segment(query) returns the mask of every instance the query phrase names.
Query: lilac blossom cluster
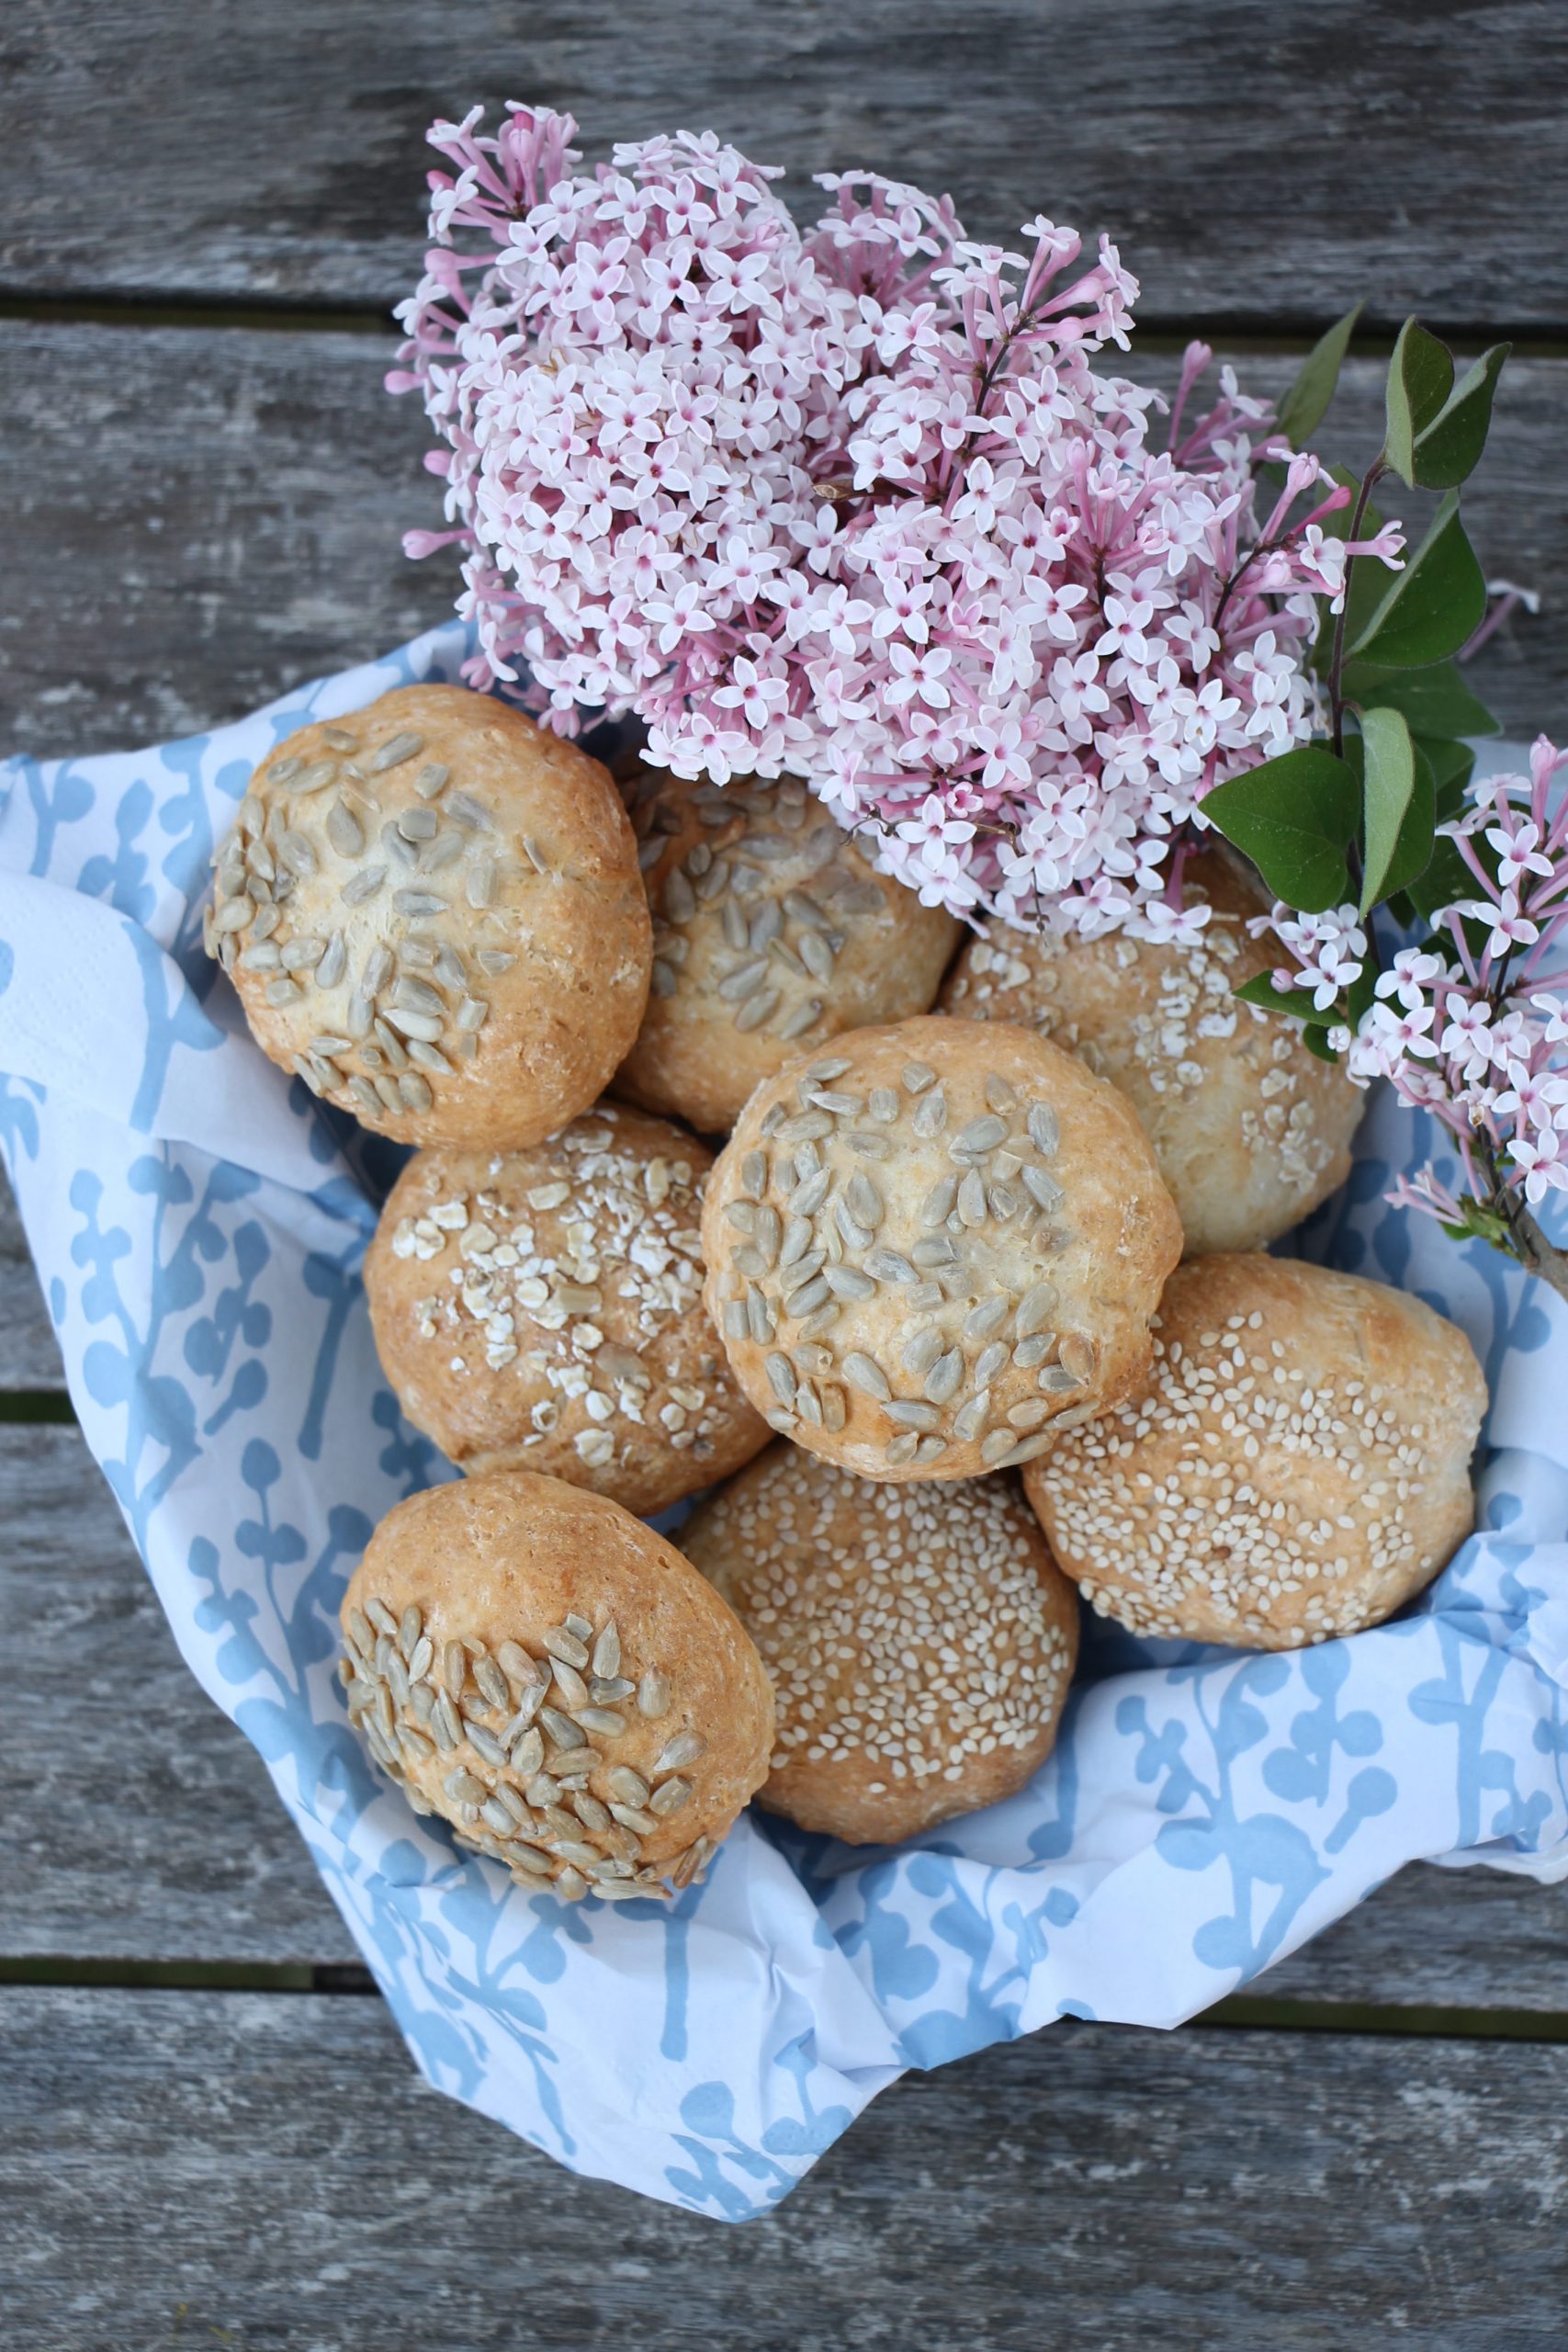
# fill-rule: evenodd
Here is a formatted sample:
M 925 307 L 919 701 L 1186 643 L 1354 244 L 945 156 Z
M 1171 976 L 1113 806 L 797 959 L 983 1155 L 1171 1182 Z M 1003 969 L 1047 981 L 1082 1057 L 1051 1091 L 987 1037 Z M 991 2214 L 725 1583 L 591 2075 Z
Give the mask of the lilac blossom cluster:
M 948 201 L 870 175 L 825 177 L 831 208 L 803 235 L 760 168 L 708 134 L 647 139 L 580 174 L 570 118 L 513 106 L 492 138 L 477 112 L 430 133 L 450 169 L 434 172 L 426 276 L 399 314 L 407 333 L 391 388 L 419 390 L 443 445 L 427 461 L 446 480 L 449 532 L 411 534 L 411 552 L 460 543 L 477 685 L 509 688 L 565 734 L 597 711 L 642 720 L 651 759 L 687 777 L 796 774 L 929 903 L 1096 933 L 1121 923 L 1168 937 L 1202 919 L 1182 911 L 1177 844 L 1212 786 L 1309 738 L 1314 694 L 1303 665 L 1320 596 L 1341 597 L 1347 546 L 1322 528 L 1344 492 L 1290 519 L 1322 477 L 1224 372 L 1218 405 L 1195 422 L 1186 414 L 1210 354 L 1190 349 L 1162 450 L 1149 440 L 1156 394 L 1089 364 L 1108 345 L 1124 349 L 1135 285 L 1107 242 L 1087 266 L 1076 234 L 1036 219 L 1028 256 L 969 241 Z M 1288 462 L 1284 491 L 1261 520 L 1254 492 L 1264 458 Z
M 1472 1201 L 1497 1205 L 1500 1186 L 1536 1207 L 1552 1192 L 1568 1193 L 1568 800 L 1552 782 L 1568 759 L 1543 736 L 1532 747 L 1529 775 L 1495 775 L 1471 788 L 1463 814 L 1438 832 L 1452 841 L 1474 889 L 1435 911 L 1426 944 L 1400 949 L 1383 972 L 1355 1031 L 1337 1025 L 1327 1033 L 1358 1080 L 1388 1078 L 1404 1102 L 1430 1111 L 1453 1137 Z M 1258 930 L 1273 929 L 1293 960 L 1273 975 L 1278 987 L 1310 990 L 1319 1012 L 1339 1004 L 1368 969 L 1369 936 L 1354 908 L 1347 906 L 1320 916 L 1300 916 L 1280 906 Z M 1465 1223 L 1463 1200 L 1429 1169 L 1390 1196 L 1456 1225 Z

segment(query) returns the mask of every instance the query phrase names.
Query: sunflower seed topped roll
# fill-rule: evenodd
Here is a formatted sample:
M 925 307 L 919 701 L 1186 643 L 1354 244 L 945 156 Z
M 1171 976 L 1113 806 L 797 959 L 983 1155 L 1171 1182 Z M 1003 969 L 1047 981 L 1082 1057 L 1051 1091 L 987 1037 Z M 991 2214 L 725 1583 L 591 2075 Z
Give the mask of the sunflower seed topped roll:
M 707 1298 L 740 1385 L 775 1430 L 867 1477 L 952 1479 L 1028 1460 L 1049 1442 L 1052 1426 L 1082 1422 L 1140 1385 L 1150 1360 L 1149 1323 L 1181 1245 L 1180 1225 L 1131 1105 L 1069 1055 L 1023 1029 L 934 1018 L 850 1033 L 757 1088 L 710 1179 L 702 1219 Z
M 606 769 L 494 698 L 443 684 L 398 688 L 364 710 L 299 730 L 259 767 L 216 859 L 216 886 L 204 938 L 236 986 L 254 1037 L 273 1060 L 370 1127 L 406 1141 L 525 1147 L 553 1132 L 595 1100 L 636 1032 L 647 996 L 651 932 L 629 824 Z
M 623 786 L 638 838 L 654 922 L 653 980 L 642 1027 L 615 1082 L 615 1092 L 712 1134 L 728 1129 L 757 1081 L 841 1031 L 924 1012 L 931 1003 L 962 928 L 944 910 L 923 907 L 908 887 L 876 871 L 845 831 L 797 780 L 736 779 L 725 786 L 684 781 L 638 766 Z
M 380 1767 L 402 1786 L 414 1810 L 450 1820 L 461 1843 L 504 1864 L 525 1890 L 623 1900 L 691 1883 L 766 1774 L 774 1723 L 771 1689 L 753 1644 L 730 1609 L 671 1544 L 609 1500 L 547 1477 L 516 1470 L 428 1489 L 396 1506 L 377 1529 L 344 1596 L 343 1674 L 349 1713 Z

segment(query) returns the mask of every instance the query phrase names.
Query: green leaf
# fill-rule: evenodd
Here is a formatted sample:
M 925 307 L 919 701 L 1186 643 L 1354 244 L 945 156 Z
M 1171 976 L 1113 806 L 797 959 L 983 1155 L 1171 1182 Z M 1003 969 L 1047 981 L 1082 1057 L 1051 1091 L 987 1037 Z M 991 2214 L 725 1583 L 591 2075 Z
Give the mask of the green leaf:
M 1428 924 L 1439 909 L 1475 896 L 1477 888 L 1475 879 L 1450 837 L 1441 836 L 1435 841 L 1432 855 L 1420 876 L 1406 888 L 1408 897 L 1420 918 Z
M 1280 989 L 1276 987 L 1270 971 L 1264 970 L 1233 991 L 1241 1000 L 1306 1024 L 1327 1027 L 1334 1024 L 1340 1017 L 1337 1007 L 1320 1012 L 1316 1009 L 1310 992 L 1303 989 Z
M 1405 718 L 1396 710 L 1379 708 L 1365 712 L 1360 722 L 1363 749 L 1363 883 L 1358 910 L 1362 919 L 1384 898 L 1407 887 L 1422 871 L 1430 858 L 1435 818 L 1435 790 L 1430 767 L 1414 745 Z
M 1485 616 L 1486 593 L 1483 576 L 1460 520 L 1457 495 L 1451 491 L 1444 499 L 1424 540 L 1401 571 L 1389 579 L 1373 611 L 1347 649 L 1350 658 L 1362 658 L 1382 668 L 1422 668 L 1441 662 L 1465 643 Z
M 1357 831 L 1360 797 L 1347 763 L 1321 745 L 1297 748 L 1211 790 L 1202 803 L 1204 818 L 1254 862 L 1273 896 L 1303 912 L 1318 912 L 1342 902 L 1349 884 L 1344 851 Z
M 1436 822 L 1444 823 L 1457 816 L 1463 804 L 1465 788 L 1473 770 L 1475 754 L 1472 746 L 1463 742 L 1433 740 L 1417 736 L 1416 740 L 1434 774 Z
M 1335 391 L 1341 365 L 1362 307 L 1360 302 L 1328 329 L 1314 345 L 1277 409 L 1278 424 L 1293 448 L 1300 449 L 1324 416 Z
M 1453 389 L 1438 415 L 1416 435 L 1414 446 L 1413 482 L 1425 489 L 1448 489 L 1461 484 L 1474 469 L 1485 446 L 1496 382 L 1512 346 L 1505 344 L 1490 347 Z
M 1412 487 L 1416 484 L 1416 447 L 1419 435 L 1441 413 L 1453 385 L 1453 361 L 1446 346 L 1411 318 L 1403 326 L 1391 358 L 1386 389 L 1385 454 L 1391 465 Z
M 1337 1065 L 1339 1060 L 1339 1054 L 1327 1041 L 1327 1031 L 1314 1026 L 1309 1026 L 1303 1029 L 1303 1042 L 1314 1057 L 1330 1065 Z
M 1404 716 L 1413 733 L 1427 739 L 1491 735 L 1500 732 L 1500 723 L 1471 690 L 1458 668 L 1450 662 L 1414 672 L 1385 669 L 1366 662 L 1347 664 L 1342 678 L 1347 700 L 1365 706 L 1395 709 Z

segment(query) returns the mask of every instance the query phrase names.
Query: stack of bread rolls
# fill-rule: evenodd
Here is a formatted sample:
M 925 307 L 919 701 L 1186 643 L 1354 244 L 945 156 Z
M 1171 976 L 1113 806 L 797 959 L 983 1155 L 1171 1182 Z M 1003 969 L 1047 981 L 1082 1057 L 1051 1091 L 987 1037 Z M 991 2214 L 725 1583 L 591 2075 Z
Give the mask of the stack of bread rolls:
M 686 784 L 634 759 L 621 776 L 491 697 L 428 684 L 291 735 L 258 769 L 216 864 L 206 935 L 265 1053 L 323 1102 L 415 1149 L 386 1202 L 365 1274 L 381 1364 L 406 1413 L 466 1476 L 400 1504 L 374 1535 L 344 1596 L 342 1674 L 350 1717 L 408 1799 L 532 1892 L 635 1901 L 693 1883 L 749 1799 L 850 1842 L 894 1842 L 1021 1791 L 1051 1751 L 1077 1658 L 1079 1599 L 1140 1634 L 1272 1650 L 1344 1635 L 1383 1619 L 1438 1573 L 1472 1523 L 1469 1463 L 1487 1400 L 1469 1342 L 1423 1304 L 1375 1283 L 1262 1253 L 1347 1174 L 1359 1094 L 1235 987 L 1272 962 L 1257 881 L 1219 849 L 1188 861 L 1187 895 L 1207 910 L 1195 946 L 961 928 L 891 880 L 795 780 Z M 643 1520 L 701 1493 L 677 1548 Z

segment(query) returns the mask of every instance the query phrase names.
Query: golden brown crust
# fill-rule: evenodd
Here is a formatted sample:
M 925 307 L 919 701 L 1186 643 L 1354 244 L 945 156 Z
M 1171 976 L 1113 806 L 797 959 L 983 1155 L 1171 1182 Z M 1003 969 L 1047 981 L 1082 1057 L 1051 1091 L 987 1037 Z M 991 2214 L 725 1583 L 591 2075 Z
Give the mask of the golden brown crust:
M 1024 1484 L 1058 1561 L 1097 1609 L 1139 1632 L 1263 1649 L 1286 1648 L 1354 1632 L 1383 1619 L 1438 1574 L 1473 1523 L 1469 1465 L 1487 1401 L 1484 1380 L 1466 1336 L 1409 1294 L 1307 1264 L 1246 1253 L 1190 1261 L 1169 1281 L 1161 1306 L 1148 1395 L 1063 1438 L 1028 1469 Z
M 778 1715 L 772 1770 L 758 1801 L 801 1825 L 856 1843 L 893 1843 L 1016 1793 L 1036 1772 L 1052 1747 L 1076 1660 L 1078 1612 L 1076 1591 L 1055 1567 L 1015 1478 L 1007 1474 L 957 1487 L 867 1482 L 782 1442 L 695 1511 L 682 1532 L 690 1556 L 747 1624 L 773 1681 Z
M 1179 1224 L 1131 1105 L 1071 1056 L 1024 1029 L 931 1017 L 847 1034 L 756 1090 L 710 1180 L 702 1220 L 707 1299 L 741 1387 L 775 1429 L 869 1478 L 951 1480 L 1030 1458 L 1052 1421 L 1082 1419 L 1142 1385 L 1149 1358 L 1148 1324 L 1181 1244 Z
M 607 771 L 579 750 L 494 698 L 446 685 L 398 688 L 364 710 L 299 730 L 259 767 L 222 849 L 206 939 L 232 978 L 254 1036 L 271 1058 L 371 1127 L 407 1142 L 523 1148 L 557 1129 L 597 1097 L 637 1031 L 648 991 L 652 934 L 629 825 Z
M 963 928 L 945 910 L 923 907 L 906 885 L 876 872 L 836 820 L 795 780 L 737 779 L 726 786 L 685 782 L 637 763 L 623 786 L 647 863 L 646 883 L 655 920 L 653 982 L 641 1030 L 615 1082 L 615 1092 L 653 1111 L 678 1115 L 706 1134 L 728 1130 L 757 1083 L 840 1032 L 927 1011 Z
M 752 1642 L 730 1609 L 671 1544 L 608 1499 L 531 1473 L 509 1472 L 428 1489 L 397 1506 L 377 1528 L 343 1602 L 349 1709 L 377 1757 L 419 1808 L 452 1820 L 463 1841 L 509 1865 L 521 1884 L 564 1894 L 659 1894 L 661 1880 L 689 1883 L 765 1776 L 773 1725 L 772 1691 Z
M 768 1441 L 768 1429 L 738 1390 L 701 1296 L 700 1200 L 713 1156 L 691 1136 L 663 1121 L 605 1102 L 525 1153 L 465 1152 L 447 1146 L 415 1155 L 389 1195 L 365 1263 L 367 1291 L 380 1362 L 408 1416 L 467 1472 L 526 1467 L 607 1495 L 632 1511 L 648 1516 L 741 1466 Z
M 1182 1218 L 1188 1255 L 1256 1248 L 1280 1236 L 1345 1182 L 1364 1097 L 1340 1069 L 1308 1052 L 1297 1023 L 1235 999 L 1235 989 L 1280 960 L 1278 942 L 1250 935 L 1248 919 L 1269 912 L 1270 902 L 1252 877 L 1218 849 L 1190 857 L 1183 876 L 1186 898 L 1206 901 L 1214 910 L 1199 944 L 1191 947 L 1136 942 L 1119 933 L 1090 942 L 990 925 L 965 947 L 942 991 L 941 1009 L 970 1020 L 1000 1020 L 1033 1027 L 1070 1049 L 1126 1093 L 1137 1112 Z

